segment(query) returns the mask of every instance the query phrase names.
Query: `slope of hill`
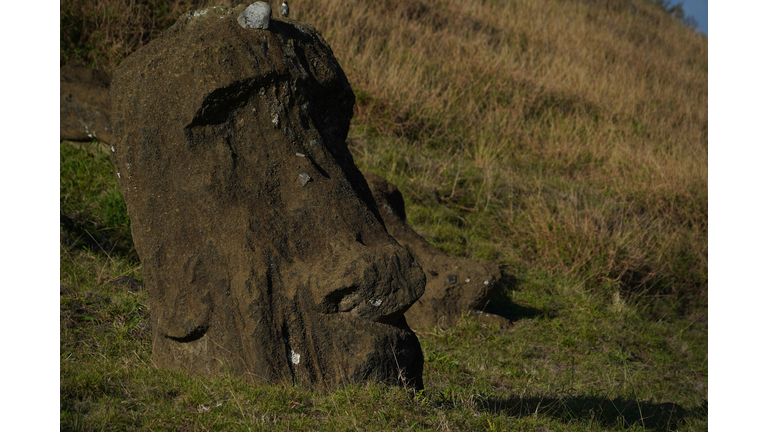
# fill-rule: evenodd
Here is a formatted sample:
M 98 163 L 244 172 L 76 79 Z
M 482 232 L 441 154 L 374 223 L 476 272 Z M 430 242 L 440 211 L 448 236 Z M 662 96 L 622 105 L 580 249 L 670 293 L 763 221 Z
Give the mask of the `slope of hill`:
M 418 333 L 426 356 L 425 391 L 415 396 L 378 385 L 355 386 L 327 396 L 290 386 L 256 386 L 235 378 L 202 379 L 152 369 L 146 297 L 108 282 L 118 275 L 142 278 L 139 263 L 131 251 L 127 217 L 106 157 L 61 145 L 61 207 L 70 228 L 61 249 L 61 373 L 62 425 L 74 429 L 94 429 L 105 423 L 131 428 L 206 429 L 289 429 L 592 430 L 700 430 L 707 425 L 707 302 L 708 175 L 707 40 L 653 2 L 644 0 L 388 1 L 292 0 L 292 17 L 316 26 L 330 43 L 357 94 L 357 105 L 348 142 L 359 168 L 385 176 L 403 191 L 410 223 L 431 242 L 452 255 L 497 261 L 508 275 L 505 290 L 489 307 L 515 320 L 510 330 L 467 318 L 454 329 L 423 329 Z M 200 1 L 152 1 L 87 0 L 62 3 L 62 62 L 80 62 L 108 70 Z

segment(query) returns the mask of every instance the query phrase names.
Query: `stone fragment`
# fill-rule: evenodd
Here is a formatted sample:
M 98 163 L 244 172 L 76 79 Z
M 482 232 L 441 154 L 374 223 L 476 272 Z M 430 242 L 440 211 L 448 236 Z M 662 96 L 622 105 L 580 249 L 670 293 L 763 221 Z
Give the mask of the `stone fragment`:
M 239 15 L 237 20 L 241 27 L 248 29 L 268 29 L 271 15 L 272 12 L 271 7 L 268 3 L 257 1 L 249 6 Z
M 267 382 L 287 382 L 322 389 L 368 380 L 402 383 L 421 389 L 423 357 L 418 340 L 407 324 L 403 313 L 424 293 L 425 276 L 411 255 L 388 234 L 363 176 L 355 166 L 345 142 L 355 99 L 346 77 L 320 33 L 307 24 L 274 20 L 266 32 L 243 29 L 236 19 L 246 6 L 210 9 L 204 14 L 187 14 L 156 39 L 124 60 L 115 72 L 112 87 L 112 117 L 115 133 L 113 159 L 131 220 L 132 232 L 151 306 L 154 363 L 160 367 L 210 375 L 231 372 Z M 312 187 L 296 187 L 301 172 L 312 178 Z M 273 128 L 273 117 L 279 113 L 281 128 Z
M 415 232 L 406 222 L 406 217 L 402 195 L 393 184 L 374 174 L 365 173 L 366 179 L 375 199 L 383 219 L 389 233 L 414 256 L 424 271 L 427 281 L 425 293 L 405 314 L 409 325 L 415 328 L 423 328 L 438 325 L 454 325 L 463 314 L 469 314 L 478 309 L 483 310 L 497 288 L 497 282 L 501 277 L 500 269 L 493 263 L 468 260 L 451 257 L 429 243 Z M 491 314 L 476 313 L 474 315 L 483 318 Z M 500 321 L 505 318 L 493 316 Z
M 280 12 L 281 16 L 286 17 L 288 17 L 290 9 L 289 10 L 289 6 L 286 0 L 284 0 L 281 5 Z
M 311 178 L 308 174 L 304 173 L 300 173 L 298 177 L 302 187 L 306 185 L 311 179 Z

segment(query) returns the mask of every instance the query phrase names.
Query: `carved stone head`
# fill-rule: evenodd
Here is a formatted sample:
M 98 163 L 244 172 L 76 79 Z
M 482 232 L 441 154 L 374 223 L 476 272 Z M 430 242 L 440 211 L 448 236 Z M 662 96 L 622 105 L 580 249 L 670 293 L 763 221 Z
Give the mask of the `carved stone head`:
M 421 388 L 422 353 L 417 339 L 406 323 L 402 313 L 424 293 L 425 276 L 408 252 L 387 234 L 366 182 L 354 163 L 345 143 L 355 97 L 344 74 L 322 36 L 310 26 L 273 19 L 267 29 L 242 28 L 237 19 L 244 6 L 233 9 L 218 7 L 187 14 L 158 38 L 126 59 L 115 73 L 111 91 L 115 142 L 113 159 L 131 219 L 133 236 L 150 299 L 156 365 L 211 375 L 228 371 L 268 381 L 293 381 L 309 385 L 333 386 L 348 381 L 373 380 L 402 381 Z

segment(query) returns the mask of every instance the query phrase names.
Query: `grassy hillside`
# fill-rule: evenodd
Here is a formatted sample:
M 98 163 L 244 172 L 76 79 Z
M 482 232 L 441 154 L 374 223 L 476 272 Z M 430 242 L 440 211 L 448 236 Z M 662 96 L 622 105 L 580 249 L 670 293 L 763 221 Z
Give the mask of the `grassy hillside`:
M 147 297 L 113 280 L 119 275 L 141 279 L 140 264 L 131 246 L 127 216 L 108 160 L 95 143 L 88 148 L 61 147 L 61 424 L 69 429 L 270 430 L 274 429 L 371 430 L 705 430 L 707 425 L 707 231 L 707 38 L 690 30 L 659 3 L 644 0 L 390 1 L 292 0 L 293 17 L 316 26 L 328 40 L 357 94 L 357 105 L 348 143 L 359 168 L 385 176 L 403 191 L 410 224 L 429 241 L 455 256 L 495 261 L 505 269 L 507 284 L 490 306 L 516 320 L 509 330 L 468 317 L 455 329 L 418 329 L 425 356 L 425 391 L 415 396 L 400 389 L 371 384 L 323 394 L 291 386 L 259 386 L 233 377 L 206 379 L 155 370 L 152 366 Z M 83 0 L 61 4 L 61 60 L 111 70 L 125 56 L 155 36 L 182 12 L 205 5 L 202 1 Z

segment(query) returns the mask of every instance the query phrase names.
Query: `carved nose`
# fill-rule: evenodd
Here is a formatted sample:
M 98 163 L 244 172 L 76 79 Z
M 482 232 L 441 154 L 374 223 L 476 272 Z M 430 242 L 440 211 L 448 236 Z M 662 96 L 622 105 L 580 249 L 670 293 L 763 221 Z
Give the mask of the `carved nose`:
M 317 303 L 319 311 L 324 314 L 348 313 L 377 322 L 391 322 L 392 318 L 403 314 L 424 292 L 426 279 L 420 267 L 406 250 L 398 245 L 388 245 L 376 247 L 369 247 L 356 242 L 346 245 L 345 250 L 334 254 L 336 258 L 331 261 L 327 259 L 314 264 L 310 268 L 298 269 L 306 278 L 301 284 L 309 287 L 309 291 L 318 294 Z

